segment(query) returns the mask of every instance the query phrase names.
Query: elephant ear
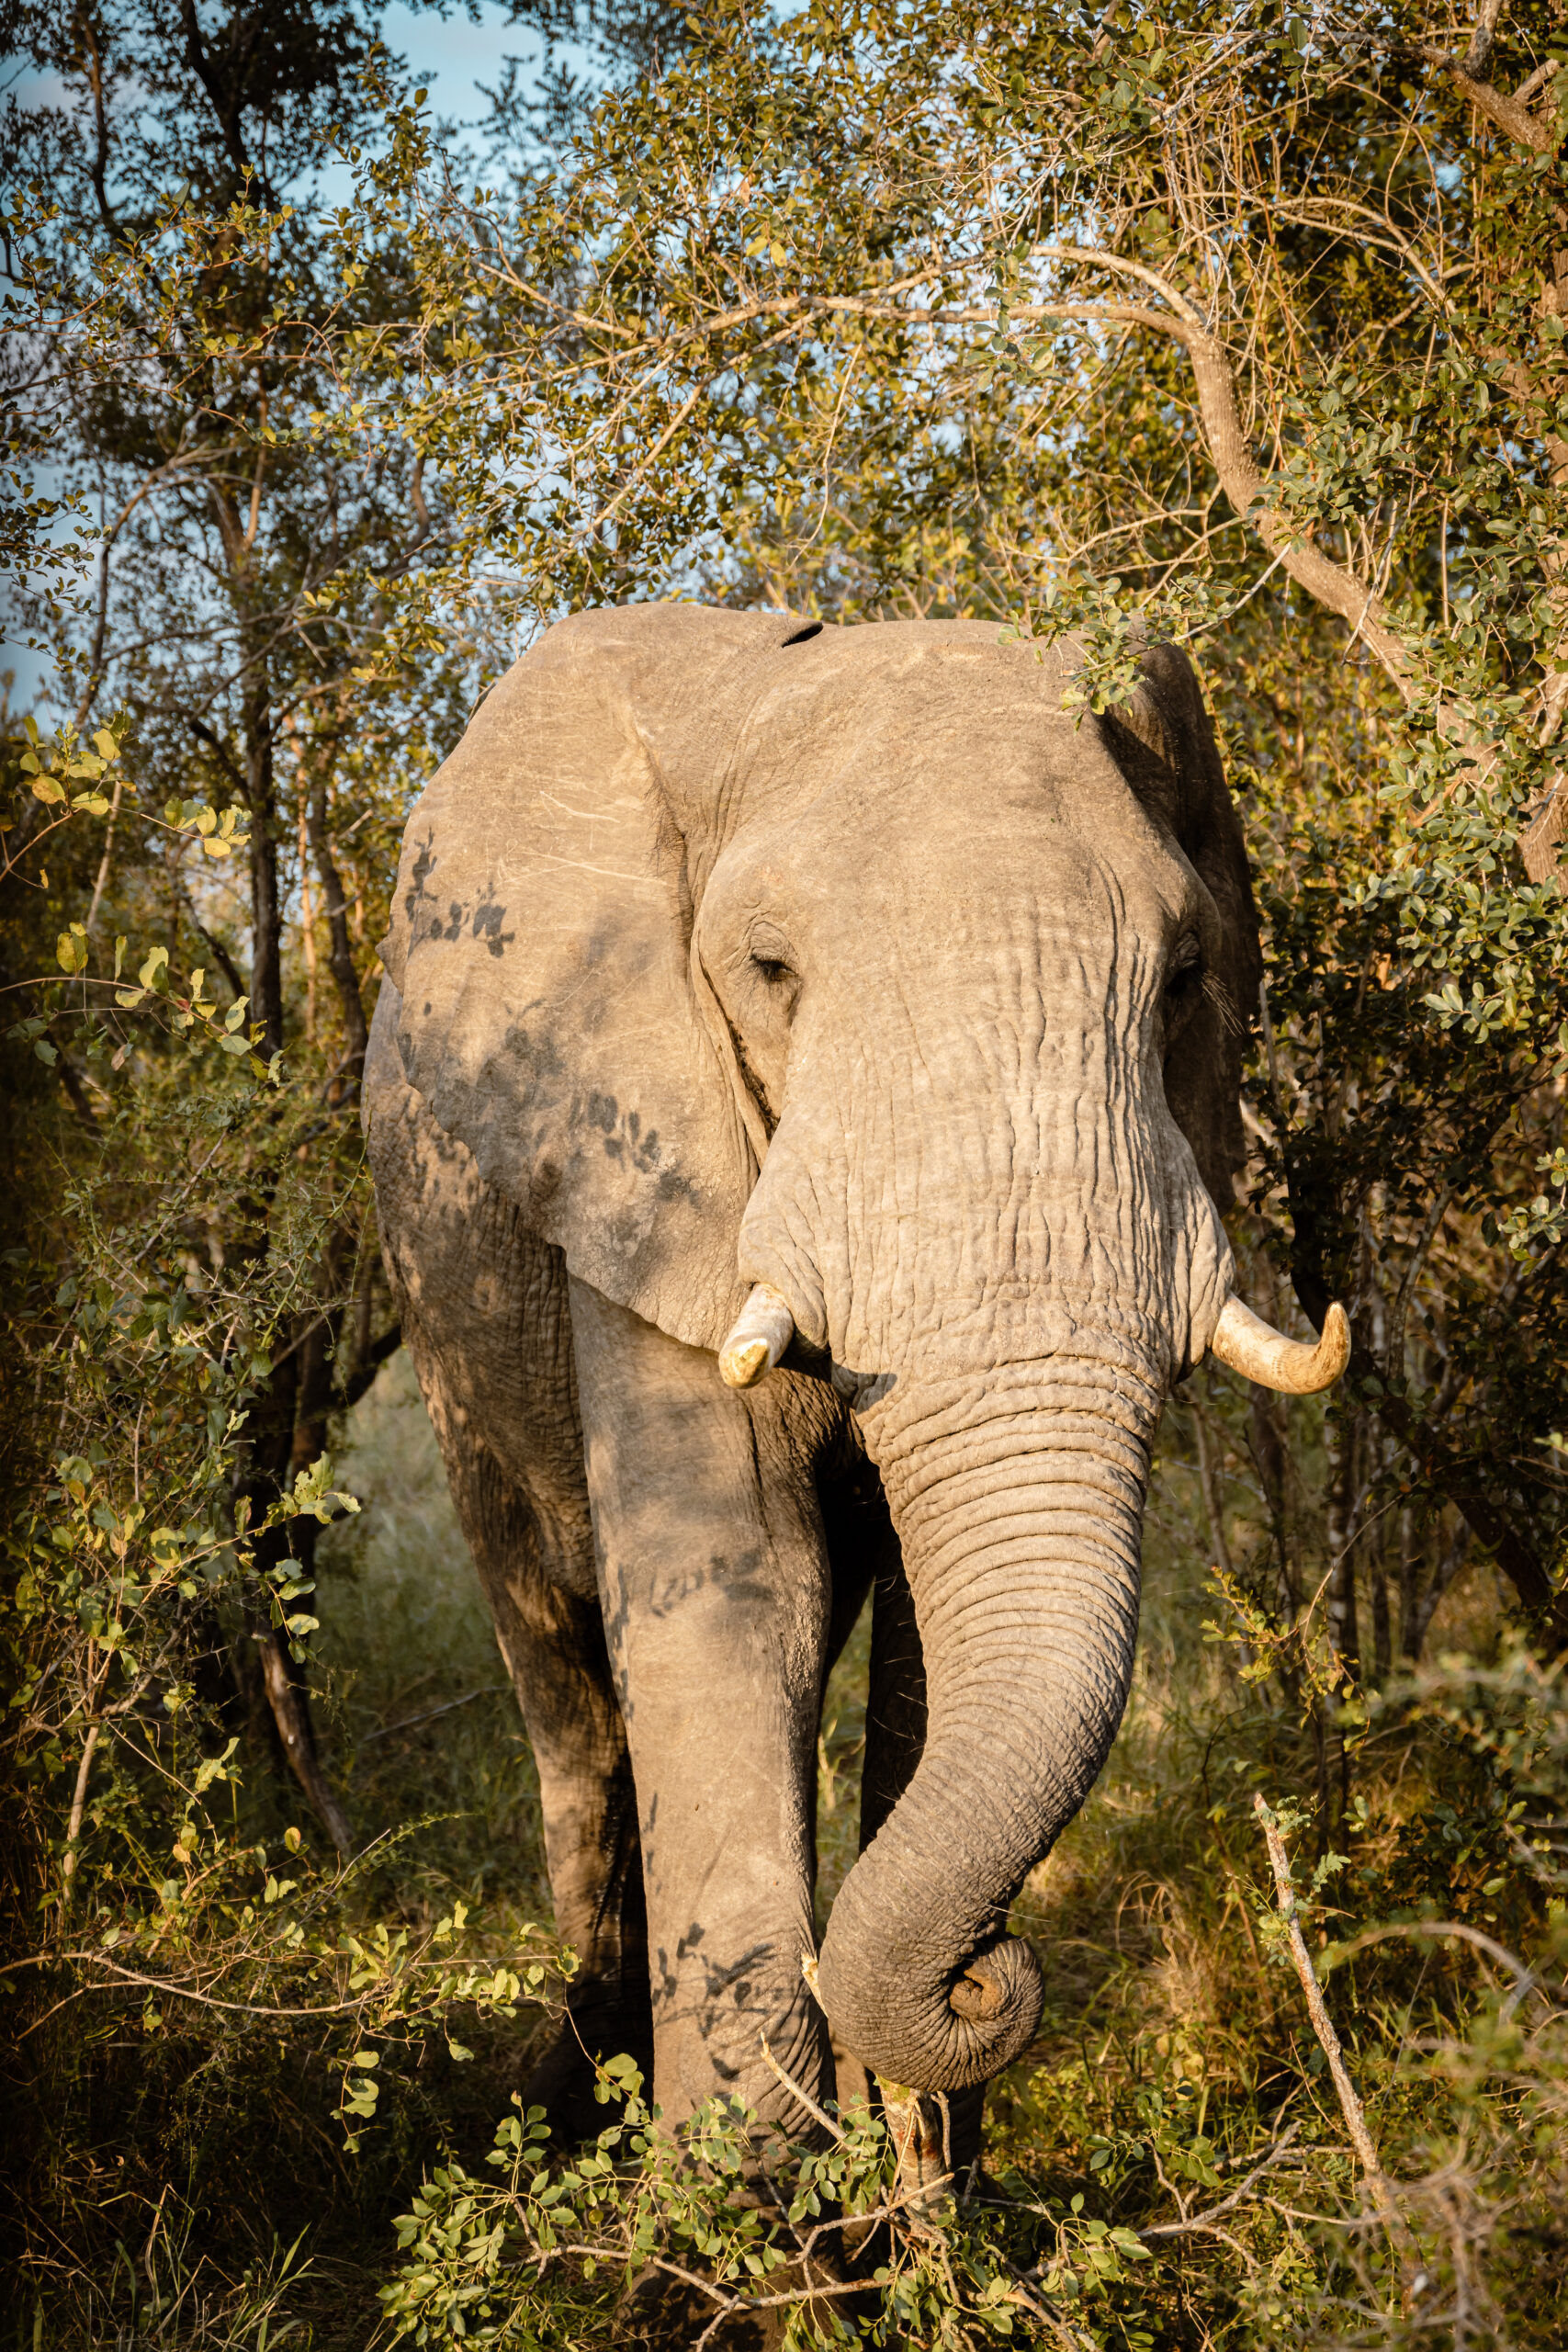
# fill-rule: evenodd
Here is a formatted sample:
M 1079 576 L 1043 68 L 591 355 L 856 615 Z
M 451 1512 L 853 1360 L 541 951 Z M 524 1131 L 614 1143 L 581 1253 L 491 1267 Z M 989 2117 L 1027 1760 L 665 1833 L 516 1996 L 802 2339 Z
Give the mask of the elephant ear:
M 1212 721 L 1190 662 L 1177 647 L 1150 646 L 1140 658 L 1141 682 L 1128 702 L 1100 720 L 1103 736 L 1140 800 L 1170 832 L 1208 889 L 1220 916 L 1221 936 L 1218 967 L 1206 973 L 1203 1001 L 1166 1059 L 1165 1082 L 1168 1107 L 1190 1145 L 1204 1183 L 1222 1210 L 1234 1200 L 1233 1178 L 1247 1157 L 1239 1108 L 1243 1054 L 1258 1000 L 1263 964 L 1243 831 L 1226 784 Z
M 579 615 L 551 629 L 495 686 L 415 808 L 406 831 L 384 966 L 401 995 L 397 1040 L 406 1077 L 441 1126 L 468 1148 L 482 1178 L 519 1208 L 531 1229 L 563 1251 L 569 1270 L 608 1297 L 691 1345 L 716 1349 L 738 1302 L 738 1225 L 756 1173 L 736 1082 L 692 975 L 689 848 L 668 807 L 653 746 L 682 708 L 713 709 L 721 672 L 750 649 L 760 625 L 776 641 L 779 619 L 667 605 Z

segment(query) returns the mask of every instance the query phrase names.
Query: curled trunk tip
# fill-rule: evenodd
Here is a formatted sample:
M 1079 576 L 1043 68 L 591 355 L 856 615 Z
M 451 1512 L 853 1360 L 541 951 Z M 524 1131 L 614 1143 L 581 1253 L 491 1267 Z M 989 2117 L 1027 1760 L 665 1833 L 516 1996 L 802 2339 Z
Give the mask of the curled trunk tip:
M 971 1956 L 947 1990 L 948 2030 L 935 2036 L 926 2017 L 916 2033 L 902 2032 L 886 2003 L 863 1997 L 868 1982 L 863 1961 L 844 1953 L 830 1919 L 818 1970 L 818 1999 L 842 2042 L 883 2080 L 923 2091 L 954 2092 L 987 2083 L 1024 2052 L 1037 2031 L 1043 2005 L 1043 1978 L 1033 1949 L 1021 1939 L 1005 1937 Z

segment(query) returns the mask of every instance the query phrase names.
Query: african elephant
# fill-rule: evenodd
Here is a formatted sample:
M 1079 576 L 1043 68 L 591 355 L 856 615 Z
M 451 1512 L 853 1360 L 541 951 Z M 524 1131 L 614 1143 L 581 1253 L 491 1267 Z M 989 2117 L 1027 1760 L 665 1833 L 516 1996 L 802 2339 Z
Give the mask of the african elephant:
M 367 1076 L 367 1125 L 385 1251 L 455 1497 L 536 1750 L 558 1930 L 581 1955 L 573 2028 L 591 2049 L 651 2051 L 654 2094 L 671 2121 L 720 2090 L 797 2131 L 805 2118 L 762 2051 L 815 2099 L 833 2092 L 829 2034 L 881 2078 L 925 2093 L 975 2091 L 1029 2044 L 1042 2008 L 1039 1963 L 1005 1928 L 1010 1901 L 1088 1794 L 1120 1723 L 1133 1660 L 1149 1451 L 1166 1393 L 1208 1351 L 1280 1387 L 1320 1386 L 1344 1359 L 1339 1310 L 1316 1349 L 1273 1333 L 1239 1305 L 1220 1212 L 1241 1159 L 1240 1049 L 1261 966 L 1243 841 L 1192 671 L 1179 651 L 1153 647 L 1120 714 L 1077 723 L 1061 707 L 1071 657 L 974 621 L 809 625 L 787 616 L 667 604 L 583 613 L 551 628 L 492 690 L 409 820 Z M 861 1857 L 833 1906 L 811 1985 L 816 1736 L 826 1675 L 870 1588 L 874 1591 Z M 587 2120 L 569 2036 L 544 2071 L 558 2113 Z

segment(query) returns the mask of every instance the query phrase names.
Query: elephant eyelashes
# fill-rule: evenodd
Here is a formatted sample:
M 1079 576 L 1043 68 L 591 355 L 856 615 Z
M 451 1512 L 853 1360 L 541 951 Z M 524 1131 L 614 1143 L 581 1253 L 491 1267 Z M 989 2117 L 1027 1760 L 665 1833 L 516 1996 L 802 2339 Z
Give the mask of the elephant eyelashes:
M 751 971 L 771 991 L 799 988 L 799 976 L 791 959 L 787 942 L 771 922 L 757 924 L 746 944 Z
M 1202 991 L 1204 981 L 1200 944 L 1195 937 L 1189 936 L 1179 943 L 1167 980 L 1164 994 L 1166 1040 L 1168 1044 L 1184 1028 Z
M 1166 985 L 1168 995 L 1178 996 L 1190 990 L 1201 978 L 1201 950 L 1196 937 L 1188 936 L 1178 944 Z

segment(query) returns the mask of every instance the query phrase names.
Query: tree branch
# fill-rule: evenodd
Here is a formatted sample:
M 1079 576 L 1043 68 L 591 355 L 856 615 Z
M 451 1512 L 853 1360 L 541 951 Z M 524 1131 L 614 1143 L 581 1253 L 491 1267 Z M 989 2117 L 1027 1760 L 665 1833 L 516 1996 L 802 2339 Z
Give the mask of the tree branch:
M 1484 117 L 1511 138 L 1538 153 L 1550 153 L 1557 143 L 1555 128 L 1481 77 L 1472 63 L 1480 34 L 1479 27 L 1463 61 L 1456 60 L 1438 45 L 1418 41 L 1407 45 L 1410 52 L 1448 74 L 1457 90 Z M 1482 15 L 1491 14 L 1495 24 L 1497 9 L 1490 6 Z M 1488 36 L 1484 54 L 1490 55 L 1491 40 Z
M 350 1074 L 348 1091 L 354 1099 L 358 1097 L 368 1039 L 368 1030 L 349 933 L 344 888 L 333 852 L 327 819 L 327 782 L 325 763 L 321 762 L 310 786 L 306 805 L 307 831 L 325 899 L 324 910 L 329 927 L 329 963 L 338 994 L 347 1044 L 345 1065 Z
M 1325 2005 L 1300 1924 L 1290 1865 L 1277 1821 L 1259 1793 L 1253 1802 L 1264 1836 L 1277 1889 L 1278 1905 L 1313 2028 L 1325 2058 L 1350 2139 L 1370 2190 L 1393 2243 L 1406 2267 L 1414 2249 L 1366 2120 L 1365 2112 L 1344 2062 L 1342 2049 Z

